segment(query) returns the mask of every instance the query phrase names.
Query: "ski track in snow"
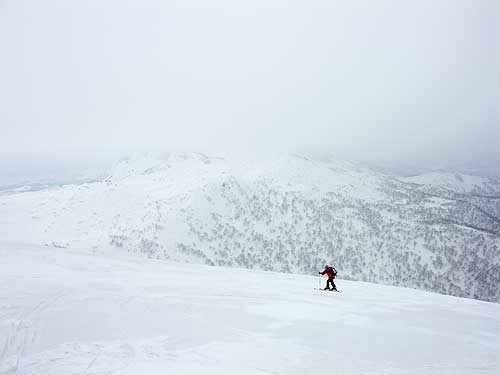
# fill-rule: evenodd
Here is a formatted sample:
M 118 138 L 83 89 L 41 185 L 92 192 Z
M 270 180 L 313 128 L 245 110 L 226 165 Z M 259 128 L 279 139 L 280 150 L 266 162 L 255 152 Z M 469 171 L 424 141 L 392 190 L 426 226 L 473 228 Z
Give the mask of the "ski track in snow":
M 247 374 L 305 374 L 324 370 L 326 366 L 342 374 L 500 374 L 500 305 L 400 288 L 340 280 L 336 283 L 343 293 L 333 293 L 314 290 L 318 285 L 318 277 L 152 261 L 119 254 L 93 255 L 66 249 L 29 245 L 0 244 L 0 374 L 193 374 L 197 373 L 212 374 L 230 373 Z

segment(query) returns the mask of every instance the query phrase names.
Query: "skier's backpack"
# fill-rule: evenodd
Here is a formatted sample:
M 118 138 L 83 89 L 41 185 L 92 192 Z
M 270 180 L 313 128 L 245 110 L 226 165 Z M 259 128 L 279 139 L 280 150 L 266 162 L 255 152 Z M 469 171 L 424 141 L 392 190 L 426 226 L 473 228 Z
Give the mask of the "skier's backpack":
M 335 268 L 331 267 L 330 266 L 333 275 L 334 277 L 335 278 L 337 274 L 337 270 Z

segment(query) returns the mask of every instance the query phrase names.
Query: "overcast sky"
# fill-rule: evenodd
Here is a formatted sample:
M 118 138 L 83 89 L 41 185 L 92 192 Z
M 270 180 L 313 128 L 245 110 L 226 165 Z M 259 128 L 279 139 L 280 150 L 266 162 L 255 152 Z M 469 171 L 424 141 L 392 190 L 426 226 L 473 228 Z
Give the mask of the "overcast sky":
M 383 161 L 401 161 L 426 164 L 453 162 L 492 166 L 500 163 L 500 0 L 342 1 L 219 1 L 138 1 L 0 0 L 0 167 L 5 168 L 35 160 L 98 159 L 134 150 L 195 150 L 218 153 L 249 148 L 258 152 L 273 149 L 294 152 L 329 152 L 344 158 Z

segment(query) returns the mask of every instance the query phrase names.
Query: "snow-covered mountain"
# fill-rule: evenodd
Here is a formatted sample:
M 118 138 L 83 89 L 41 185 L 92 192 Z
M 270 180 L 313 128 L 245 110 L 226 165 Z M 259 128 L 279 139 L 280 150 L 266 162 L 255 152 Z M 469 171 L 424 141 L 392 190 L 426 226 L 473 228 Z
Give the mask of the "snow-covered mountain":
M 307 274 L 316 273 L 324 264 L 333 262 L 339 270 L 341 278 L 416 288 L 500 303 L 500 182 L 493 179 L 455 174 L 431 174 L 409 177 L 388 176 L 351 163 L 297 156 L 283 156 L 268 158 L 224 159 L 198 154 L 166 154 L 161 156 L 143 155 L 121 161 L 107 178 L 98 182 L 52 188 L 34 192 L 16 192 L 0 196 L 0 225 L 3 241 L 20 241 L 51 246 L 90 249 L 96 252 L 119 251 L 143 254 L 152 258 Z

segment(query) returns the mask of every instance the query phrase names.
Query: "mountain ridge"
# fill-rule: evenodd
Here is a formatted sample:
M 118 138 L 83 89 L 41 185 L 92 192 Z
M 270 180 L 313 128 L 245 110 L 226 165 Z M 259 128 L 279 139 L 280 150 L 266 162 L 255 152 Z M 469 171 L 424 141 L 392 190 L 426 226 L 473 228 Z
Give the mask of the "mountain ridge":
M 2 211 L 9 214 L 0 219 L 7 231 L 6 239 L 27 238 L 50 246 L 77 247 L 86 246 L 98 251 L 128 251 L 152 258 L 297 273 L 311 273 L 333 261 L 343 278 L 421 289 L 500 303 L 500 201 L 494 197 L 500 196 L 500 183 L 492 179 L 463 175 L 438 175 L 415 177 L 394 177 L 345 162 L 286 155 L 272 158 L 232 159 L 185 153 L 187 154 L 140 155 L 121 161 L 103 181 L 0 196 Z

